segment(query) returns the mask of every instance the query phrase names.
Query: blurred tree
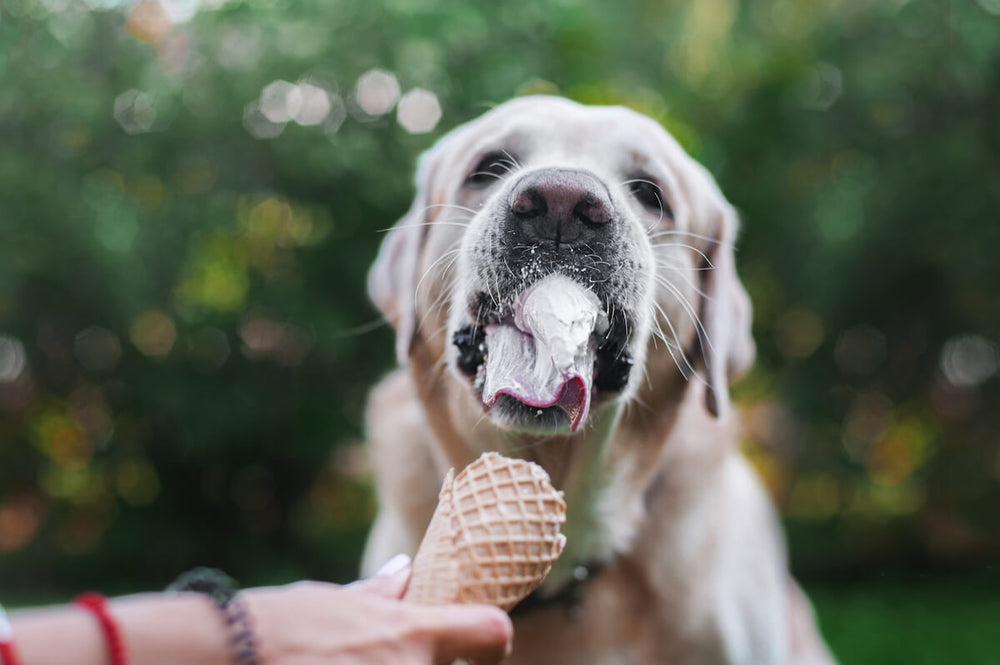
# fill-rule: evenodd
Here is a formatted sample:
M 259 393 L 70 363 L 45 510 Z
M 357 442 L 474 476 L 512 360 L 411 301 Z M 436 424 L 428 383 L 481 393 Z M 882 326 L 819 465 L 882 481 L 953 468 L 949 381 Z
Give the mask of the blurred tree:
M 748 422 L 746 448 L 791 521 L 800 565 L 824 567 L 910 560 L 966 561 L 998 553 L 1000 267 L 991 248 L 1000 245 L 1000 130 L 1000 7 L 995 0 L 849 3 L 626 0 L 606 7 L 553 1 L 473 4 L 446 0 L 208 1 L 7 0 L 0 11 L 0 577 L 4 591 L 148 588 L 195 564 L 218 565 L 252 583 L 301 578 L 350 579 L 372 509 L 360 440 L 366 389 L 393 364 L 390 335 L 366 301 L 364 278 L 382 234 L 408 206 L 413 161 L 441 132 L 515 94 L 552 91 L 589 103 L 623 103 L 658 118 L 717 178 L 743 217 L 740 269 L 755 300 L 759 366 L 739 388 Z

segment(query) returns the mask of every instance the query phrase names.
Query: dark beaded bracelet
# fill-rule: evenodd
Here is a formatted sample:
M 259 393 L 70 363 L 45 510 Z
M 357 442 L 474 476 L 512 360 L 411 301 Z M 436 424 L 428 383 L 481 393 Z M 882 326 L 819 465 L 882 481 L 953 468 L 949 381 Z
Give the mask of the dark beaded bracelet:
M 238 588 L 235 581 L 222 571 L 210 568 L 197 568 L 181 575 L 166 589 L 170 591 L 191 591 L 206 594 L 222 612 L 226 623 L 234 662 L 238 665 L 258 665 L 259 661 L 254 640 L 251 622 L 245 606 L 238 594 Z

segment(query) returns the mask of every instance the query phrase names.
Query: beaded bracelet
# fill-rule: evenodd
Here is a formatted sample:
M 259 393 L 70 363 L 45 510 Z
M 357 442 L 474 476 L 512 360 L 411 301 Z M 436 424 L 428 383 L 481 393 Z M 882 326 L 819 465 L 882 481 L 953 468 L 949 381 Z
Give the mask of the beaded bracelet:
M 235 581 L 220 570 L 208 568 L 198 568 L 180 575 L 166 590 L 170 591 L 190 591 L 202 593 L 208 596 L 221 611 L 226 622 L 232 654 L 237 665 L 259 665 L 250 619 L 245 606 L 238 594 L 238 590 Z
M 110 665 L 127 665 L 128 661 L 122 636 L 118 626 L 107 606 L 107 599 L 101 594 L 91 592 L 79 595 L 73 600 L 73 604 L 92 613 L 99 623 L 107 646 Z

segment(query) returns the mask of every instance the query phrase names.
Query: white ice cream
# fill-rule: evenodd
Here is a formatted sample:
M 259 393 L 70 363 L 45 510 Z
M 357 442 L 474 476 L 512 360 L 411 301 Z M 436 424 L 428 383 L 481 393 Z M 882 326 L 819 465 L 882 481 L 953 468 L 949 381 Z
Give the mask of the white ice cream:
M 564 275 L 554 274 L 542 280 L 524 292 L 514 306 L 514 325 L 493 325 L 486 329 L 487 351 L 483 381 L 483 401 L 490 407 L 502 393 L 508 395 L 530 406 L 542 408 L 559 405 L 567 413 L 573 430 L 586 418 L 589 410 L 597 336 L 606 332 L 609 323 L 598 298 L 594 293 Z

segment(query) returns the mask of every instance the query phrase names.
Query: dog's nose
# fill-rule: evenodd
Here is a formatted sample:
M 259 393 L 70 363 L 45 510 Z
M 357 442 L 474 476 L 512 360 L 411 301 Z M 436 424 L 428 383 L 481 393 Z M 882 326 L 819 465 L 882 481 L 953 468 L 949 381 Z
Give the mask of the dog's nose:
M 563 245 L 575 246 L 586 243 L 603 234 L 613 218 L 613 209 L 606 186 L 596 176 L 584 171 L 556 169 L 545 169 L 528 174 L 519 181 L 510 193 L 509 208 L 513 219 L 520 222 L 521 232 L 528 240 L 538 242 L 554 242 L 556 247 Z

